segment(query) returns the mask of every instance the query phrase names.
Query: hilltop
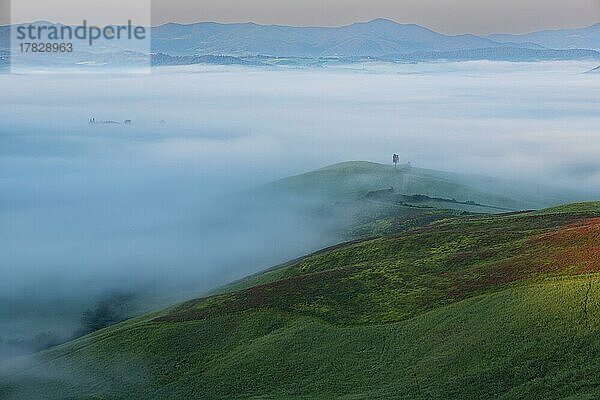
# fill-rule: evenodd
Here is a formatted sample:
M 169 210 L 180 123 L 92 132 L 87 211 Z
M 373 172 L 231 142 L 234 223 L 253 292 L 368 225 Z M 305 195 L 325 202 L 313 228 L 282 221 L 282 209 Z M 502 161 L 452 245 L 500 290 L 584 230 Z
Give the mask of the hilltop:
M 420 398 L 424 399 L 537 398 L 591 398 L 598 397 L 600 313 L 600 247 L 600 203 L 580 203 L 531 212 L 452 217 L 396 234 L 347 243 L 295 260 L 227 287 L 222 292 L 122 323 L 26 360 L 0 380 L 0 397 L 14 399 L 43 397 L 49 399 L 81 398 L 166 399 L 193 398 L 220 399 L 325 399 Z
M 344 240 L 351 240 L 375 235 L 395 233 L 441 219 L 464 214 L 490 214 L 543 208 L 572 201 L 578 197 L 537 185 L 474 175 L 459 174 L 420 168 L 405 164 L 395 166 L 363 161 L 349 161 L 335 164 L 309 172 L 285 178 L 258 188 L 248 195 L 249 204 L 269 203 L 286 210 L 293 210 L 301 215 L 306 223 L 313 223 L 337 239 L 323 244 L 328 245 Z
M 271 191 L 337 200 L 361 199 L 370 192 L 392 188 L 397 193 L 407 195 L 423 195 L 433 198 L 454 199 L 461 202 L 475 202 L 479 204 L 514 210 L 541 208 L 567 201 L 569 196 L 561 193 L 557 190 L 539 185 L 528 184 L 484 176 L 460 174 L 414 167 L 408 164 L 395 166 L 363 161 L 351 161 L 334 164 L 317 170 L 276 181 L 262 190 Z

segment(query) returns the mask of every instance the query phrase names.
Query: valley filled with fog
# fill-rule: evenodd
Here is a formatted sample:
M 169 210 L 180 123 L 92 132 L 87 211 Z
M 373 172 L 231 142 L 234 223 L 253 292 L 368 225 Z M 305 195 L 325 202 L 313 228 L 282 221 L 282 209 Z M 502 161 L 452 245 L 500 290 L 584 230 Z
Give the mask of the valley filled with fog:
M 534 185 L 554 186 L 578 199 L 591 199 L 600 196 L 600 81 L 598 73 L 585 73 L 598 65 L 586 62 L 500 63 L 470 62 L 395 65 L 370 63 L 315 69 L 202 66 L 156 68 L 151 74 L 56 74 L 0 75 L 0 240 L 4 247 L 0 255 L 0 338 L 7 340 L 51 331 L 66 337 L 80 328 L 79 315 L 110 293 L 144 293 L 143 311 L 202 292 L 334 242 L 338 239 L 320 225 L 263 198 L 248 205 L 252 190 L 275 180 L 345 160 L 366 160 L 390 164 L 393 152 L 418 167 L 522 181 Z

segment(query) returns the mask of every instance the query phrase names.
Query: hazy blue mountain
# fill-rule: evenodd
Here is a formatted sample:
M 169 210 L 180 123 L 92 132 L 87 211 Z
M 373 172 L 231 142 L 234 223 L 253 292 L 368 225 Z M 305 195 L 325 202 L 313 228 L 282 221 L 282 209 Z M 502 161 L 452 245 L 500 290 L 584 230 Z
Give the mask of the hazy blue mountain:
M 518 61 L 541 61 L 583 59 L 600 60 L 600 31 L 600 24 L 581 29 L 544 31 L 523 35 L 491 35 L 486 38 L 468 34 L 452 36 L 441 34 L 415 24 L 401 24 L 384 19 L 338 27 L 296 27 L 272 25 L 259 25 L 254 23 L 224 24 L 210 22 L 185 25 L 171 23 L 152 28 L 152 66 L 204 64 L 231 65 L 261 65 L 316 66 L 334 63 L 348 63 L 374 60 L 396 62 L 454 61 L 475 60 Z M 62 55 L 39 58 L 30 62 L 44 66 L 62 65 L 93 66 L 115 66 L 134 63 L 147 64 L 148 60 L 147 49 L 132 49 L 122 48 L 115 44 L 98 41 L 94 47 L 88 47 L 84 44 L 76 43 L 77 54 Z M 10 26 L 0 26 L 0 56 L 0 65 L 8 63 L 8 49 L 10 41 Z M 14 63 L 30 63 L 27 56 L 15 54 Z
M 487 38 L 495 41 L 504 43 L 509 42 L 521 44 L 531 42 L 541 45 L 548 48 L 557 49 L 600 49 L 600 22 L 592 26 L 584 28 L 574 29 L 545 30 L 521 35 L 499 34 L 488 35 Z
M 238 24 L 201 23 L 186 25 L 172 23 L 153 28 L 153 51 L 173 55 L 209 54 L 218 55 L 243 56 L 259 55 L 288 57 L 367 56 L 378 56 L 397 53 L 408 53 L 418 51 L 443 51 L 497 47 L 505 47 L 510 45 L 472 35 L 447 36 L 414 24 L 400 24 L 384 19 L 378 19 L 364 23 L 357 23 L 341 27 L 294 27 L 273 25 L 268 26 L 251 23 Z

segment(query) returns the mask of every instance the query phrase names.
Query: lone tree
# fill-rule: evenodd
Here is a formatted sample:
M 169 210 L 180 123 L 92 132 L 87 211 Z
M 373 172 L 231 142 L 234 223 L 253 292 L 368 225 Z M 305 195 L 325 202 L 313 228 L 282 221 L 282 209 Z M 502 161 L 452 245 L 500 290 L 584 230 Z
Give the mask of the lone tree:
M 393 162 L 396 169 L 397 167 L 398 162 L 399 164 L 399 155 L 397 154 L 393 154 Z

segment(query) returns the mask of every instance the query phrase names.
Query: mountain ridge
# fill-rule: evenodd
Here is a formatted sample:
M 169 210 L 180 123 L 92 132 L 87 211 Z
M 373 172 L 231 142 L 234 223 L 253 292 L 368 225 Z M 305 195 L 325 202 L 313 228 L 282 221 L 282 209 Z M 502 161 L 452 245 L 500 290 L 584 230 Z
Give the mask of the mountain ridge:
M 280 25 L 262 25 L 251 22 L 236 23 L 201 22 L 188 24 L 168 23 L 152 27 L 152 61 L 154 66 L 169 65 L 213 64 L 220 65 L 280 65 L 303 66 L 308 58 L 312 64 L 320 65 L 335 59 L 340 63 L 349 63 L 371 61 L 404 62 L 487 60 L 514 61 L 528 61 L 600 59 L 600 24 L 580 29 L 544 31 L 523 35 L 493 35 L 481 36 L 470 34 L 446 35 L 416 24 L 402 24 L 382 18 L 370 21 L 354 23 L 337 27 L 303 27 Z M 106 62 L 94 49 L 85 49 L 79 45 L 78 53 L 84 58 L 75 55 L 73 61 L 79 64 Z M 7 47 L 10 34 L 9 26 L 0 27 L 0 47 Z M 115 65 L 129 62 L 130 54 L 116 54 L 109 63 Z M 112 46 L 99 40 L 97 49 Z M 277 60 L 277 58 L 292 58 L 295 60 Z M 570 40 L 574 37 L 584 38 L 580 40 Z M 20 65 L 16 56 L 14 65 Z
M 338 56 L 379 56 L 394 52 L 427 51 L 443 51 L 498 47 L 506 47 L 536 49 L 600 49 L 600 23 L 589 27 L 540 31 L 522 35 L 496 34 L 479 36 L 472 34 L 446 35 L 416 24 L 402 24 L 388 19 L 381 18 L 334 27 L 271 25 L 263 25 L 250 22 L 246 23 L 227 23 L 203 22 L 188 24 L 167 23 L 152 29 L 159 41 L 156 46 L 157 51 L 166 51 L 159 39 L 165 38 L 164 31 L 172 31 L 172 27 L 179 33 L 187 33 L 187 39 L 191 40 L 190 33 L 205 32 L 207 37 L 217 38 L 229 44 L 213 48 L 205 42 L 195 48 L 204 52 L 219 49 L 224 55 L 243 56 L 259 54 L 269 56 L 308 56 L 315 57 Z M 546 40 L 547 35 L 563 36 L 582 32 L 587 39 L 569 46 Z M 371 41 L 376 48 L 359 52 L 360 46 L 355 44 L 356 48 L 351 51 L 343 46 L 344 41 Z M 266 32 L 272 38 L 280 38 L 278 52 L 268 46 L 252 47 L 254 42 L 264 41 Z M 245 47 L 236 47 L 227 31 L 243 34 L 252 40 L 244 43 Z M 530 38 L 539 38 L 538 42 Z M 297 47 L 290 46 L 295 43 Z
M 490 47 L 504 47 L 508 45 L 470 34 L 456 35 L 445 35 L 415 24 L 401 24 L 385 19 L 377 19 L 366 22 L 362 22 L 336 27 L 298 27 L 279 25 L 261 25 L 252 23 L 234 24 L 204 23 L 186 24 L 164 24 L 153 29 L 153 47 L 154 51 L 176 54 L 177 50 L 193 50 L 200 53 L 217 53 L 221 55 L 244 56 L 254 55 L 277 56 L 304 56 L 315 57 L 338 56 L 378 56 L 396 52 L 407 52 L 419 50 L 429 50 L 436 51 Z M 176 43 L 176 47 L 169 47 L 170 41 L 174 36 L 179 41 L 186 39 L 184 46 L 180 43 Z M 194 35 L 200 35 L 211 40 L 194 42 Z M 213 40 L 218 40 L 218 45 L 214 44 Z
M 577 48 L 600 49 L 600 22 L 590 26 L 581 28 L 559 29 L 551 29 L 527 33 L 518 35 L 510 34 L 495 34 L 487 35 L 484 37 L 501 42 L 511 42 L 516 43 L 533 42 L 549 48 L 558 49 L 573 49 Z

